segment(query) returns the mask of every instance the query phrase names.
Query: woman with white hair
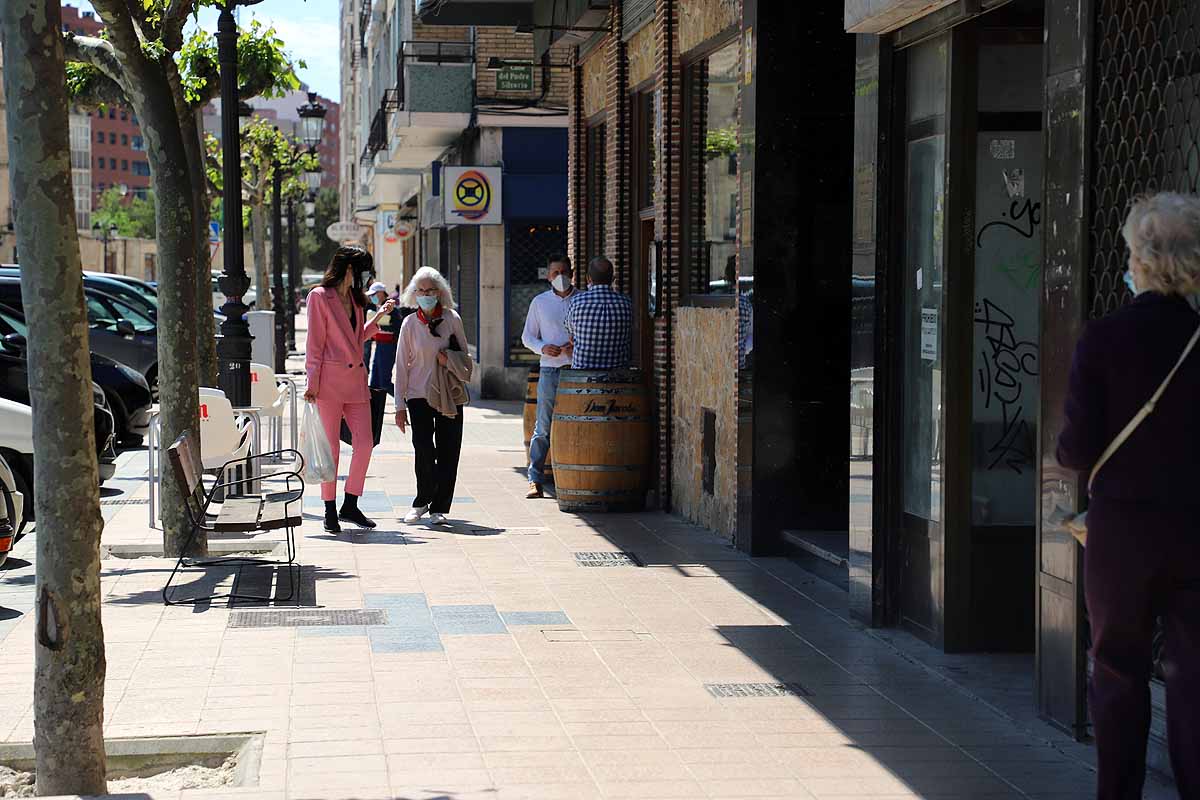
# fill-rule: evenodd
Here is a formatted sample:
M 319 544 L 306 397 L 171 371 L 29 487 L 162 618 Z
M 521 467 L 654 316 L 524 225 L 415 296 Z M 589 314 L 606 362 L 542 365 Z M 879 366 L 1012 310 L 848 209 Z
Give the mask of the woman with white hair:
M 1200 285 L 1200 198 L 1162 192 L 1136 200 L 1122 231 L 1130 252 L 1126 281 L 1134 301 L 1087 326 L 1076 348 L 1069 381 L 1064 428 L 1058 442 L 1058 458 L 1062 466 L 1079 471 L 1090 485 L 1084 577 L 1094 663 L 1089 699 L 1098 753 L 1098 797 L 1104 800 L 1142 797 L 1151 713 L 1149 684 L 1156 617 L 1165 621 L 1163 670 L 1166 686 L 1169 750 L 1180 796 L 1200 798 L 1200 636 L 1200 354 L 1191 351 L 1200 337 L 1200 316 L 1193 310 Z
M 428 512 L 431 524 L 444 524 L 452 503 L 462 440 L 462 407 L 458 406 L 456 416 L 448 417 L 434 409 L 426 399 L 438 364 L 445 366 L 452 337 L 462 349 L 467 342 L 461 318 L 456 311 L 450 286 L 438 270 L 425 266 L 418 269 L 401 297 L 402 306 L 418 309 L 404 320 L 398 337 L 395 370 L 396 423 L 403 433 L 412 425 L 417 493 L 405 522 L 416 523 Z

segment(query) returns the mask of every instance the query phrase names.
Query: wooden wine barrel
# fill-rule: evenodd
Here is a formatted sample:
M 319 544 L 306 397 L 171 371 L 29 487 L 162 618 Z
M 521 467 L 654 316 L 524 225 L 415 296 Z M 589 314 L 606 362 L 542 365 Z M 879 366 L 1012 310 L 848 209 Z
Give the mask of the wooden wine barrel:
M 551 443 L 556 467 L 556 493 L 559 509 L 566 511 L 638 511 L 644 508 L 649 472 L 652 426 L 651 400 L 642 372 L 634 369 L 600 370 L 564 370 L 560 374 Z
M 540 365 L 534 365 L 531 369 L 528 377 L 523 416 L 524 430 L 524 446 L 527 457 L 527 464 L 532 460 L 528 457 L 536 421 L 537 405 L 537 392 L 540 369 Z M 543 474 L 547 482 L 553 482 L 553 471 L 551 453 L 547 453 Z

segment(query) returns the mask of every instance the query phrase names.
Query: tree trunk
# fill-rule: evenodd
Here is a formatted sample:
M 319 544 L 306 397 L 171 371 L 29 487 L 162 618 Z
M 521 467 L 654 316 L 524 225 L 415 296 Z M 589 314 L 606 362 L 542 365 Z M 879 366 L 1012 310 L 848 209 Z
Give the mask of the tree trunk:
M 197 251 L 193 209 L 194 197 L 182 127 L 166 72 L 157 63 L 142 61 L 125 65 L 131 72 L 129 98 L 142 124 L 156 195 L 157 245 L 160 263 L 158 341 L 161 438 L 165 445 L 174 441 L 186 430 L 198 436 L 198 374 L 196 354 L 197 302 Z M 174 480 L 166 476 L 162 482 L 164 555 L 174 557 L 182 553 L 191 533 L 184 502 Z M 203 530 L 197 532 L 190 554 L 206 554 L 207 541 Z
M 272 310 L 271 290 L 272 280 L 270 263 L 266 257 L 266 244 L 265 237 L 267 218 L 265 203 L 252 201 L 251 211 L 252 245 L 256 287 L 256 310 Z
M 181 97 L 176 97 L 177 107 L 182 109 L 179 115 L 191 182 L 196 235 L 196 293 L 197 324 L 196 329 L 196 349 L 200 385 L 216 387 L 218 375 L 215 317 L 209 311 L 211 307 L 211 252 L 208 241 L 210 211 L 205 170 L 200 111 L 187 108 Z M 173 85 L 173 90 L 182 93 L 181 87 Z
M 70 166 L 68 103 L 64 76 L 61 11 L 59 0 L 5 0 L 0 5 L 0 34 L 3 40 L 11 180 L 17 241 L 22 263 L 21 279 L 28 325 L 29 380 L 37 456 L 35 464 L 37 531 L 36 576 L 37 600 L 34 702 L 37 794 L 42 795 L 93 795 L 106 793 L 103 710 L 106 665 L 101 614 L 99 542 L 102 528 L 87 327 Z

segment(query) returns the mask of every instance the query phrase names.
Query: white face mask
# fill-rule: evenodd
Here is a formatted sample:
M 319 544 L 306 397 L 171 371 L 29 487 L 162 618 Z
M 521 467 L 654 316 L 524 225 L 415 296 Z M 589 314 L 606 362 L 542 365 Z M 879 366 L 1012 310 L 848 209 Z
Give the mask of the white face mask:
M 550 282 L 555 290 L 561 293 L 566 292 L 570 285 L 565 273 L 560 273 Z

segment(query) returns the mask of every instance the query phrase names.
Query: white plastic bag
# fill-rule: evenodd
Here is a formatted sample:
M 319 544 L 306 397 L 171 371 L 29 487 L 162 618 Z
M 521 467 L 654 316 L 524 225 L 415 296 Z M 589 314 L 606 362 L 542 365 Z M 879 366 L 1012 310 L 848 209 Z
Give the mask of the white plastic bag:
M 336 475 L 331 448 L 315 404 L 311 402 L 306 402 L 300 431 L 299 448 L 304 460 L 303 478 L 308 483 L 321 483 L 335 480 Z

